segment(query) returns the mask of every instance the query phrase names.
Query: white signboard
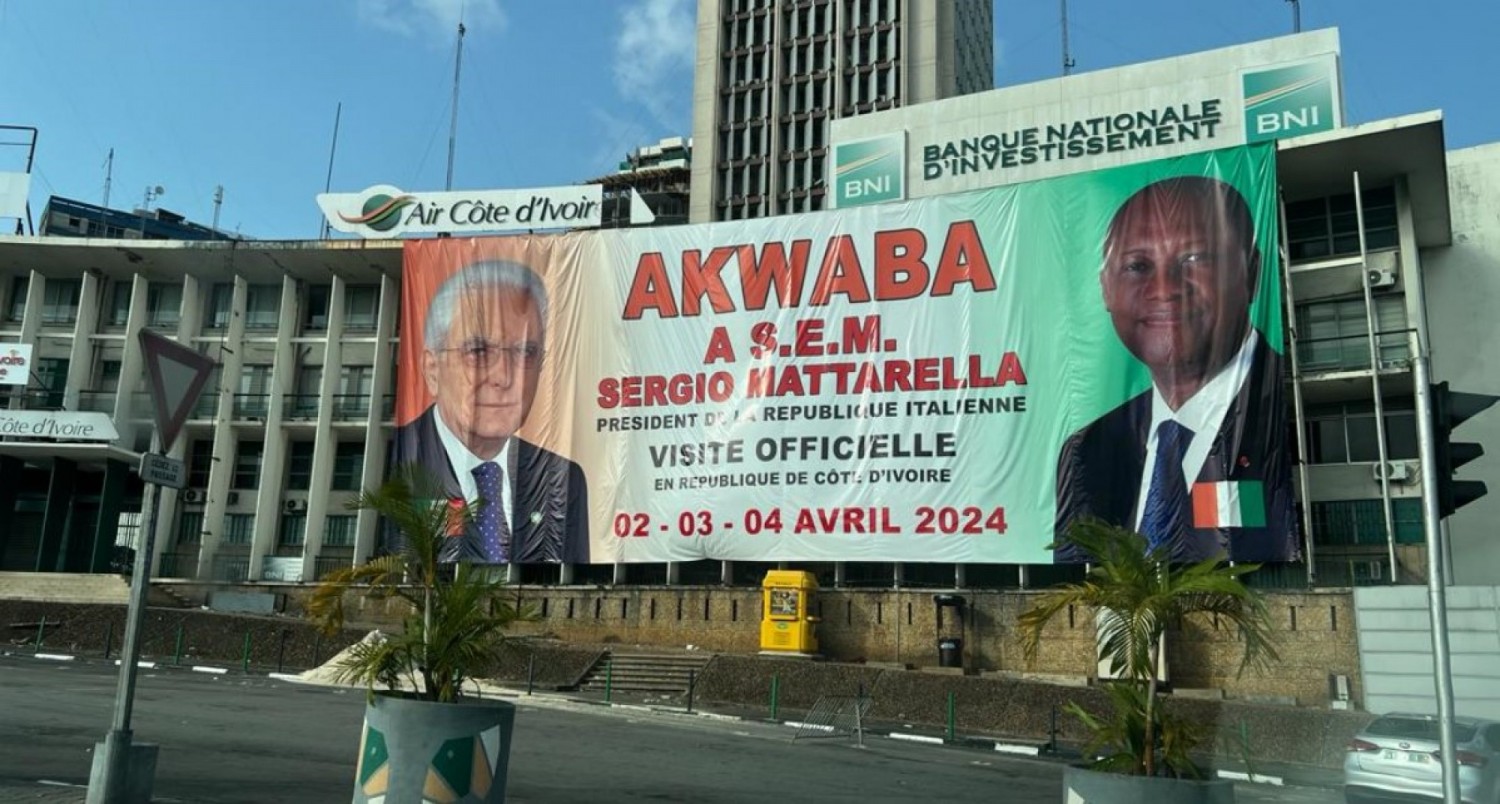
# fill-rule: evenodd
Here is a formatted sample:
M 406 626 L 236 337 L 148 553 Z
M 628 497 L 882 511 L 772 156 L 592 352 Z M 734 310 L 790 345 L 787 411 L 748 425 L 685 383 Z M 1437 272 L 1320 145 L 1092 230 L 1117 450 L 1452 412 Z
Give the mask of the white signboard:
M 111 442 L 118 440 L 119 435 L 110 416 L 101 412 L 92 412 L 0 410 L 0 437 L 16 437 L 70 441 Z
M 603 186 L 587 184 L 555 188 L 407 193 L 391 185 L 376 185 L 358 193 L 317 195 L 317 203 L 332 228 L 338 231 L 370 238 L 392 238 L 410 235 L 449 233 L 492 233 L 598 227 L 602 221 Z
M 33 345 L 21 343 L 5 343 L 0 345 L 0 385 L 27 385 L 30 377 Z
M 0 218 L 26 218 L 26 207 L 29 193 L 30 173 L 0 172 Z
M 302 581 L 303 561 L 301 557 L 274 557 L 268 556 L 263 559 L 262 581 L 275 581 L 291 583 L 298 583 Z

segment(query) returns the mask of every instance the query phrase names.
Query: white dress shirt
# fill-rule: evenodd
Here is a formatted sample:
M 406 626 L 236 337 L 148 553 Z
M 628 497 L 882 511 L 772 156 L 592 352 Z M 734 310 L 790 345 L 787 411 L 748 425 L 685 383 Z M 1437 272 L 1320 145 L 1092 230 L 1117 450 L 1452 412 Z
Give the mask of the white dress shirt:
M 1233 405 L 1249 375 L 1259 338 L 1258 333 L 1252 328 L 1237 354 L 1211 379 L 1177 410 L 1173 411 L 1153 383 L 1152 412 L 1143 472 L 1133 521 L 1136 529 L 1140 527 L 1155 465 L 1159 427 L 1164 421 L 1172 420 L 1192 431 L 1193 435 L 1185 452 L 1182 467 L 1189 494 L 1197 479 L 1229 409 Z
M 508 439 L 499 454 L 489 461 L 474 455 L 444 422 L 440 408 L 434 407 L 434 420 L 439 437 L 448 461 L 456 476 L 465 500 L 473 504 L 478 498 L 477 482 L 472 471 L 486 462 L 498 462 L 505 471 L 501 497 L 501 502 L 504 521 L 508 525 L 514 521 L 512 517 L 515 477 L 512 445 L 514 438 Z

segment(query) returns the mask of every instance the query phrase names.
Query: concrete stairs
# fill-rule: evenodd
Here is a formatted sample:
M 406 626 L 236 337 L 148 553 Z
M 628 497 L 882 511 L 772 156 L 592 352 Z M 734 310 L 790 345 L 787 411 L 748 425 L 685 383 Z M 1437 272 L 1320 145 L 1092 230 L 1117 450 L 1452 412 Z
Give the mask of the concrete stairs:
M 61 573 L 39 572 L 0 572 L 0 600 L 78 604 L 129 605 L 130 580 L 118 574 Z M 166 607 L 183 607 L 188 604 L 179 595 L 168 595 L 153 584 L 148 599 L 148 605 Z
M 712 656 L 699 654 L 627 652 L 611 651 L 604 653 L 578 685 L 580 690 L 604 692 L 607 680 L 613 691 L 644 692 L 663 694 L 678 694 L 687 692 L 692 675 L 700 675 Z

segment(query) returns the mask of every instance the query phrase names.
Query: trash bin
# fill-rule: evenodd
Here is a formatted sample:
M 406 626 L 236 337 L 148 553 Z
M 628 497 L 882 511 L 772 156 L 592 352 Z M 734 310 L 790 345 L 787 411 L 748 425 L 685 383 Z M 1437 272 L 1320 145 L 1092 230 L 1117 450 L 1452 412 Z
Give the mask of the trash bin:
M 942 638 L 938 640 L 939 666 L 945 668 L 954 668 L 963 666 L 962 652 L 963 640 L 959 638 Z

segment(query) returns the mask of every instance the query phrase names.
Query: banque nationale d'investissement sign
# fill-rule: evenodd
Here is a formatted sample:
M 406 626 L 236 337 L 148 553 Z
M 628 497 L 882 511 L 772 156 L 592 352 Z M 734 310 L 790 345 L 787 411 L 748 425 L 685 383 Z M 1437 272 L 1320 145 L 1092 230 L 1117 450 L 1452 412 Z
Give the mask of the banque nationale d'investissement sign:
M 562 187 L 471 191 L 407 192 L 391 185 L 376 185 L 357 193 L 325 193 L 317 196 L 317 203 L 331 227 L 336 231 L 372 238 L 394 238 L 409 235 L 495 233 L 599 227 L 603 217 L 603 186 L 596 183 Z M 649 223 L 654 216 L 633 189 L 629 213 L 631 223 Z

